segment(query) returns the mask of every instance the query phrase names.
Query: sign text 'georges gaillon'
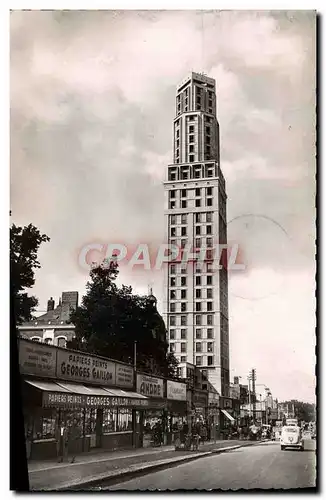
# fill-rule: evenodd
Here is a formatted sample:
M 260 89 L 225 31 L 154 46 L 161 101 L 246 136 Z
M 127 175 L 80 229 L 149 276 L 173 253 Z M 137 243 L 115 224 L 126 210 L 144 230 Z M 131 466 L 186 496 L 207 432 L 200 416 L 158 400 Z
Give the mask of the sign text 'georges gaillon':
M 62 379 L 86 382 L 100 383 L 103 385 L 115 385 L 115 363 L 107 360 L 85 354 L 76 353 L 63 350 L 58 350 L 57 355 L 57 377 Z

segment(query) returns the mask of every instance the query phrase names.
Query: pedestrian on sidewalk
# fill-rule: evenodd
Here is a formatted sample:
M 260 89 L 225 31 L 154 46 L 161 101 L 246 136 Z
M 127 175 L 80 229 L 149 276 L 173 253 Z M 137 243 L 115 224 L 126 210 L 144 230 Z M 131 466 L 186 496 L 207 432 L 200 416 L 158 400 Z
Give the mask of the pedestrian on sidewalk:
M 77 453 L 77 443 L 80 436 L 80 433 L 77 419 L 74 419 L 70 428 L 68 432 L 68 453 L 72 455 L 71 462 L 72 464 L 73 462 L 74 464 Z
M 58 462 L 63 462 L 67 454 L 67 447 L 68 437 L 67 428 L 63 421 L 57 429 L 56 438 L 57 452 Z

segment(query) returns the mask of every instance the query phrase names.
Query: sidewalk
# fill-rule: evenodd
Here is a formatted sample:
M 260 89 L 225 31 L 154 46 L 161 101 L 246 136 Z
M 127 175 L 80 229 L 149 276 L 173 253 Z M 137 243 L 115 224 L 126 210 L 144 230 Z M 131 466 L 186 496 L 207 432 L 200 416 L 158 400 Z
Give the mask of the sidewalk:
M 89 489 L 89 483 L 99 481 L 129 472 L 137 471 L 151 465 L 156 466 L 161 466 L 180 461 L 205 455 L 221 449 L 237 446 L 249 446 L 254 442 L 234 440 L 222 440 L 215 443 L 213 441 L 200 445 L 198 452 L 180 450 L 176 452 L 173 446 L 167 446 L 155 448 L 126 450 L 122 451 L 95 453 L 78 456 L 75 463 L 66 462 L 60 463 L 51 461 L 35 462 L 30 462 L 28 466 L 29 474 L 30 490 L 47 490 L 66 489 L 74 487 L 82 488 L 85 483 Z

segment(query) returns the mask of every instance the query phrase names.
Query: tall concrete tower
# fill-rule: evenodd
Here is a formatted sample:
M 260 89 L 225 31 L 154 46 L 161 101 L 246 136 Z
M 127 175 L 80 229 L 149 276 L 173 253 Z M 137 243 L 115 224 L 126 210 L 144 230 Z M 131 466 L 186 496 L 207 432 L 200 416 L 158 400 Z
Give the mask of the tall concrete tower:
M 218 245 L 227 243 L 226 205 L 225 181 L 220 166 L 219 125 L 216 116 L 216 99 L 215 80 L 201 74 L 192 73 L 177 87 L 176 104 L 176 114 L 173 125 L 174 131 L 173 164 L 168 165 L 166 179 L 164 183 L 165 197 L 165 239 L 175 251 L 177 245 L 180 250 L 175 260 L 166 265 L 164 272 L 164 318 L 168 331 L 170 349 L 180 362 L 193 363 L 201 369 L 220 394 L 225 396 L 229 396 L 229 345 L 228 322 L 228 277 L 226 267 L 220 267 Z

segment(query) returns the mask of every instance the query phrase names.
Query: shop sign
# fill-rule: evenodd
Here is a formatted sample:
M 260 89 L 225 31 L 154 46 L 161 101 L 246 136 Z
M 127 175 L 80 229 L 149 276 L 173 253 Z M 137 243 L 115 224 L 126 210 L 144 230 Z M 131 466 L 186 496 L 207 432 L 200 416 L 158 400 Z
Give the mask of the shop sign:
M 223 408 L 226 409 L 232 409 L 232 399 L 228 398 L 223 398 Z
M 76 381 L 86 383 L 94 383 L 105 386 L 111 386 L 115 385 L 116 379 L 116 363 L 94 356 L 67 350 L 58 350 L 57 355 L 57 369 L 56 374 L 57 378 L 69 381 Z
M 43 395 L 43 406 L 46 407 L 50 406 L 61 407 L 67 407 L 74 406 L 86 408 L 99 408 L 122 407 L 133 407 L 148 406 L 149 402 L 145 399 L 141 399 L 124 397 L 96 396 L 77 395 L 64 393 L 52 392 L 45 392 Z
M 198 392 L 194 392 L 193 402 L 196 407 L 198 406 L 201 407 L 206 407 L 208 402 L 208 399 L 207 394 L 200 393 Z
M 32 375 L 50 377 L 55 377 L 56 363 L 56 351 L 55 347 L 37 342 L 19 340 L 19 359 L 20 373 L 26 375 Z
M 164 398 L 164 380 L 159 378 L 149 376 L 140 374 L 137 374 L 137 391 L 141 394 L 149 397 L 158 398 Z
M 167 381 L 167 399 L 173 400 L 186 401 L 187 399 L 187 391 L 186 384 L 181 383 L 168 380 Z
M 120 387 L 129 388 L 133 388 L 134 378 L 134 370 L 132 366 L 125 365 L 117 363 L 116 362 L 115 384 L 116 386 Z

